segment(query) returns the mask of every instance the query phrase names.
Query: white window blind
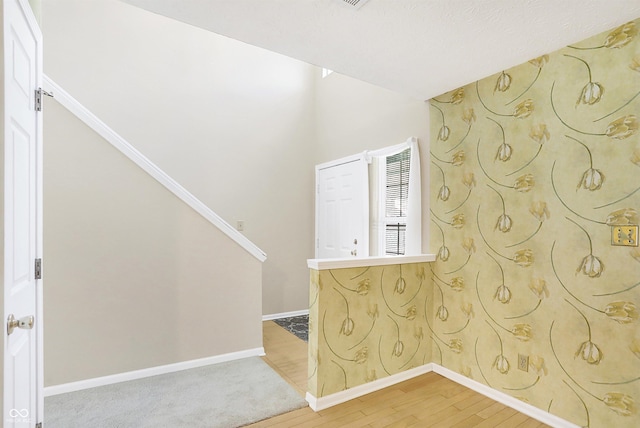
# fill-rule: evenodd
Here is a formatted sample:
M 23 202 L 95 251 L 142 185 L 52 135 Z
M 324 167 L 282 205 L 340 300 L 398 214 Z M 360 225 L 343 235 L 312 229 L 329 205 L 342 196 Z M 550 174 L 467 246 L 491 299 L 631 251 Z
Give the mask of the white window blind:
M 410 164 L 411 150 L 407 149 L 398 153 L 386 157 L 385 213 L 385 253 L 388 255 L 404 255 L 405 251 L 408 201 L 409 191 Z
M 403 143 L 381 149 L 366 152 L 367 159 L 371 164 L 371 171 L 377 178 L 371 181 L 375 204 L 379 208 L 372 212 L 372 234 L 376 235 L 375 246 L 372 251 L 374 255 L 416 255 L 422 253 L 421 202 L 420 158 L 417 138 L 412 137 Z

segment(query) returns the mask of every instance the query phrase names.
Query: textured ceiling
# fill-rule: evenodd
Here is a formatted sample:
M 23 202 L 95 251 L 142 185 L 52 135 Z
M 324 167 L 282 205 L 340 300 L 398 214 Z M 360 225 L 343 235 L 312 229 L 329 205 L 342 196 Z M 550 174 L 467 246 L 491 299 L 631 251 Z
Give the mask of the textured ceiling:
M 640 16 L 640 0 L 370 0 L 358 11 L 343 4 L 342 0 L 122 0 L 133 5 L 251 44 L 421 99 L 428 99 L 544 54 L 613 28 Z

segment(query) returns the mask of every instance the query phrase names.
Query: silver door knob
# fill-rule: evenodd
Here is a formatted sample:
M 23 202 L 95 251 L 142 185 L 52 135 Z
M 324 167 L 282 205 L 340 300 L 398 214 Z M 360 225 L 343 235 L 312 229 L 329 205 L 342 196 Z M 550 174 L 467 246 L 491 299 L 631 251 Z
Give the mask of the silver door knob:
M 34 316 L 32 315 L 26 316 L 19 319 L 15 319 L 14 315 L 10 314 L 7 320 L 7 334 L 10 335 L 12 334 L 15 328 L 27 329 L 28 330 L 32 329 L 34 325 Z

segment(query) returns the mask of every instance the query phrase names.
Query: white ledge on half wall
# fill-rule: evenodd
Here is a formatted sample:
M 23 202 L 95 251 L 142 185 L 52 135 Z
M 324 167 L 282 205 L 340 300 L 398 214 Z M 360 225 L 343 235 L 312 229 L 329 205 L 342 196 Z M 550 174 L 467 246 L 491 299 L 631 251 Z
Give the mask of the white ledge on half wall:
M 261 262 L 266 261 L 266 253 L 258 247 L 246 237 L 226 222 L 201 201 L 161 169 L 85 107 L 46 75 L 43 75 L 43 85 L 47 91 L 52 92 L 55 99 L 63 106 L 103 138 L 185 203 Z
M 317 259 L 307 259 L 309 269 L 320 270 L 346 268 L 391 265 L 416 263 L 429 262 L 433 262 L 436 258 L 435 254 L 420 254 L 418 255 L 407 255 L 391 256 L 369 257 L 339 258 Z

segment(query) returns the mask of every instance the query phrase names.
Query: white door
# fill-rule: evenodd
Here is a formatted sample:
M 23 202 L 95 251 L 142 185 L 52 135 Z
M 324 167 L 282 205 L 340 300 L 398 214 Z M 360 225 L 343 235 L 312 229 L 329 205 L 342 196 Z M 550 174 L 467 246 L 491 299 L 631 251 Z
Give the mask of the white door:
M 330 258 L 363 257 L 369 255 L 369 241 L 368 172 L 366 160 L 359 158 L 350 158 L 316 166 L 316 258 Z
M 42 78 L 42 36 L 27 0 L 4 0 L 3 26 L 4 48 L 4 320 L 4 404 L 3 427 L 33 427 L 42 420 L 42 389 L 41 340 L 42 314 L 41 301 L 41 281 L 36 279 L 36 259 L 41 258 L 42 250 L 42 155 L 41 118 L 35 107 L 35 92 L 40 86 Z

